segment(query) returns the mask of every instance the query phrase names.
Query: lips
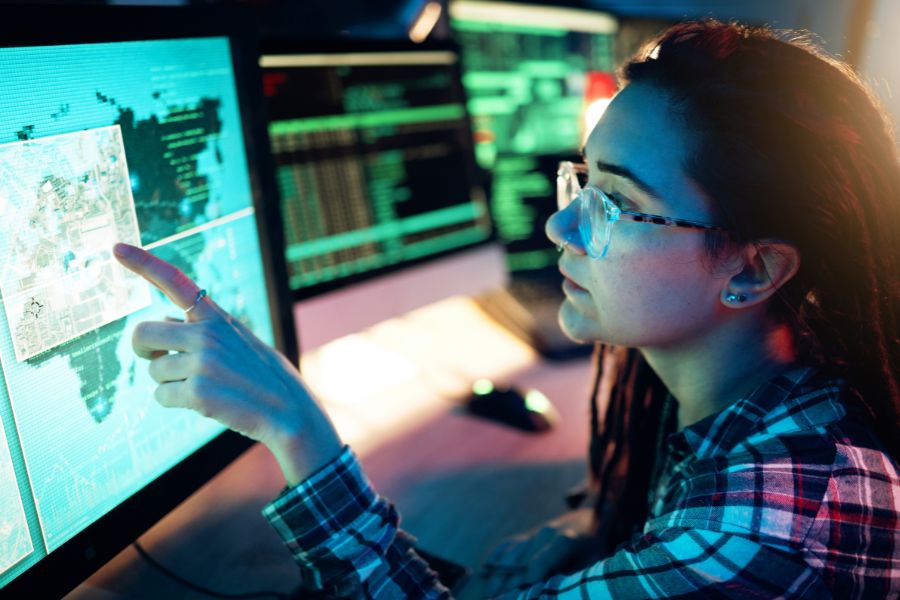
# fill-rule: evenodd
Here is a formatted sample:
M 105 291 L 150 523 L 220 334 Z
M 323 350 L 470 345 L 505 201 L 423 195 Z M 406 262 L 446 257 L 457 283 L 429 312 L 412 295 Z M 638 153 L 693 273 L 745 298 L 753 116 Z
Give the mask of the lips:
M 564 284 L 565 286 L 569 286 L 573 291 L 587 292 L 587 290 L 581 286 L 577 284 L 573 278 L 564 270 L 560 268 L 561 273 L 565 279 Z
M 587 294 L 587 290 L 579 286 L 569 279 L 565 279 L 563 283 L 563 290 L 576 293 Z

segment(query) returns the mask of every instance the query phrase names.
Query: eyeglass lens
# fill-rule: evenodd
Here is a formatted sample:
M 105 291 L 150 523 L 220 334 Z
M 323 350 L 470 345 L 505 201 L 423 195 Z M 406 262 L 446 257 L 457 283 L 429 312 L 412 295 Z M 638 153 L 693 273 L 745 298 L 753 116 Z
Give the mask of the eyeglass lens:
M 560 164 L 558 172 L 557 187 L 557 198 L 559 210 L 563 210 L 576 199 L 581 196 L 580 205 L 578 209 L 578 230 L 584 246 L 589 255 L 595 258 L 603 257 L 608 244 L 609 232 L 609 218 L 606 205 L 599 190 L 587 186 L 587 173 L 582 169 L 577 169 L 575 165 L 569 162 Z

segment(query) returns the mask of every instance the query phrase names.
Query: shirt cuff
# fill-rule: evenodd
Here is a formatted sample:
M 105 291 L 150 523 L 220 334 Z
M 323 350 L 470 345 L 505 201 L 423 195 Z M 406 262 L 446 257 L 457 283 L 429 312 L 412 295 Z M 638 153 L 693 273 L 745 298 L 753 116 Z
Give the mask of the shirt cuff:
M 345 446 L 339 456 L 293 488 L 289 488 L 262 510 L 263 515 L 280 535 L 300 567 L 304 587 L 324 591 L 337 596 L 348 596 L 375 570 L 382 566 L 387 548 L 395 537 L 399 518 L 393 506 L 379 497 L 375 492 L 350 448 Z

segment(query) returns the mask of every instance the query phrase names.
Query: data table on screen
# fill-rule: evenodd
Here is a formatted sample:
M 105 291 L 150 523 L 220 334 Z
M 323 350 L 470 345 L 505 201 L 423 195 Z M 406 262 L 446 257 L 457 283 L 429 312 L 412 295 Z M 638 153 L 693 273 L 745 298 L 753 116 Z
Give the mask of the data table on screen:
M 470 130 L 461 90 L 455 87 L 456 54 L 447 51 L 373 52 L 264 56 L 266 90 L 272 119 L 269 129 L 281 198 L 290 288 L 298 290 L 385 268 L 481 242 L 491 236 L 486 201 L 480 188 L 471 186 L 469 156 Z

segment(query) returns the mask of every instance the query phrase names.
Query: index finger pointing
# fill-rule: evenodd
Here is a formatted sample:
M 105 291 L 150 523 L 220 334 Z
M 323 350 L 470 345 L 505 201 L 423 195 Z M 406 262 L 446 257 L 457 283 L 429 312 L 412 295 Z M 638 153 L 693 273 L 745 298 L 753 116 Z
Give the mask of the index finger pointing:
M 199 286 L 178 268 L 140 248 L 128 244 L 120 243 L 113 246 L 113 253 L 122 265 L 144 278 L 163 292 L 169 299 L 184 311 L 194 305 L 200 291 Z M 200 302 L 190 313 L 195 319 L 210 316 L 208 302 Z

